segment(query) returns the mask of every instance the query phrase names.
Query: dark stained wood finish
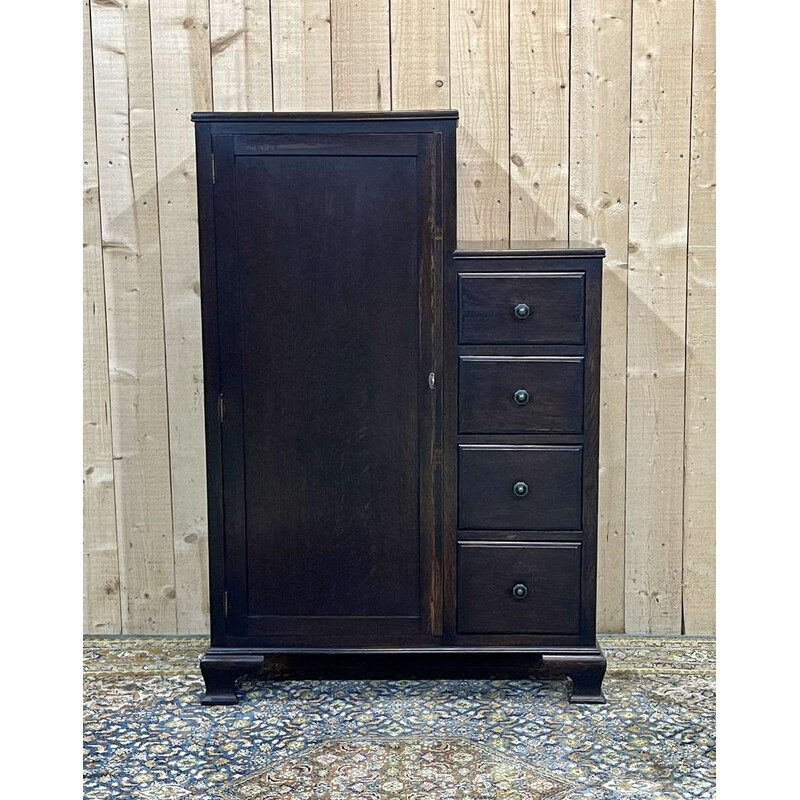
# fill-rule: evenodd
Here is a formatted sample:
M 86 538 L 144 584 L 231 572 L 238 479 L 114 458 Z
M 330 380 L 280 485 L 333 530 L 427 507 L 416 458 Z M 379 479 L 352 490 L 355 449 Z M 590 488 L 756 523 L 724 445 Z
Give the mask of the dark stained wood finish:
M 201 697 L 201 704 L 206 705 L 233 705 L 238 703 L 238 698 L 235 691 L 235 682 L 240 678 L 261 668 L 264 663 L 264 656 L 256 654 L 237 654 L 221 653 L 213 654 L 209 652 L 200 659 L 200 666 L 207 692 Z
M 436 450 L 435 399 L 427 378 L 435 369 L 438 304 L 431 274 L 436 261 L 428 218 L 435 220 L 436 156 L 433 136 L 396 134 L 334 137 L 309 134 L 289 136 L 216 136 L 217 214 L 231 220 L 230 264 L 220 279 L 240 317 L 224 331 L 230 350 L 228 380 L 223 380 L 225 415 L 222 438 L 230 438 L 225 471 L 238 476 L 229 528 L 228 628 L 236 634 L 419 634 L 436 632 L 438 577 L 432 572 L 436 522 L 433 506 Z
M 493 258 L 506 258 L 519 263 L 521 267 L 525 267 L 524 259 L 540 261 L 550 258 L 573 258 L 579 256 L 588 256 L 598 259 L 605 257 L 605 248 L 577 240 L 568 241 L 560 240 L 544 240 L 540 241 L 524 240 L 509 241 L 505 240 L 485 241 L 458 240 L 455 258 Z
M 479 433 L 581 433 L 583 428 L 583 401 L 584 359 L 579 356 L 496 356 L 462 355 L 460 359 L 459 382 L 459 430 L 461 434 Z
M 583 419 L 583 434 L 526 433 L 520 434 L 491 432 L 476 434 L 453 434 L 453 443 L 475 445 L 572 444 L 583 445 L 581 530 L 468 529 L 455 524 L 445 529 L 445 557 L 455 559 L 458 541 L 476 540 L 516 542 L 579 539 L 582 543 L 580 629 L 577 644 L 596 648 L 595 638 L 597 499 L 601 283 L 603 250 L 583 243 L 475 243 L 460 242 L 448 273 L 446 296 L 456 308 L 459 301 L 459 277 L 476 273 L 528 274 L 547 272 L 583 273 L 585 283 L 584 344 L 507 344 L 482 342 L 458 345 L 459 329 L 457 317 L 448 317 L 445 302 L 445 325 L 453 343 L 452 349 L 445 349 L 445 370 L 457 380 L 459 356 L 526 356 L 539 355 L 562 356 L 585 356 Z M 484 646 L 492 642 L 521 646 L 525 643 L 539 642 L 540 637 L 532 635 L 473 635 L 453 635 L 449 640 L 453 645 Z M 456 476 L 458 467 L 458 446 L 444 450 L 445 475 Z M 457 420 L 459 399 L 451 398 L 450 412 Z M 454 510 L 458 509 L 457 495 L 451 498 Z
M 582 464 L 582 446 L 576 445 L 479 445 L 459 446 L 459 527 L 466 528 L 500 530 L 508 529 L 527 530 L 559 529 L 564 530 L 581 530 Z M 528 486 L 525 496 L 515 496 L 514 486 L 521 482 Z
M 592 704 L 604 704 L 606 700 L 602 692 L 602 683 L 606 669 L 607 663 L 603 653 L 599 651 L 593 654 L 577 653 L 548 653 L 542 655 L 544 676 L 567 674 L 570 679 L 571 685 L 568 691 L 568 698 L 570 703 Z
M 432 342 L 419 343 L 417 241 L 403 229 L 416 223 L 417 165 L 414 159 L 386 157 L 378 168 L 373 157 L 356 157 L 347 148 L 342 157 L 264 157 L 237 161 L 238 220 L 254 217 L 262 224 L 238 227 L 243 327 L 244 450 L 248 540 L 247 616 L 280 617 L 294 630 L 342 618 L 381 617 L 389 628 L 393 617 L 420 617 L 419 466 L 420 408 L 431 362 Z M 377 211 L 402 223 L 396 227 L 362 224 Z M 303 192 L 302 205 L 291 195 L 294 187 L 316 186 L 314 193 Z
M 504 530 L 492 529 L 488 530 L 460 529 L 458 533 L 458 543 L 466 541 L 509 542 L 546 542 L 573 541 L 582 539 L 582 531 L 568 530 Z
M 196 129 L 204 352 L 212 644 L 201 665 L 209 704 L 236 702 L 235 679 L 276 658 L 296 658 L 319 670 L 325 658 L 342 667 L 351 658 L 369 677 L 382 662 L 414 673 L 468 671 L 525 676 L 543 670 L 572 676 L 572 701 L 598 702 L 604 662 L 594 638 L 601 249 L 580 243 L 455 243 L 455 111 L 428 112 L 198 113 Z M 506 582 L 520 571 L 536 577 L 536 589 L 521 600 L 508 601 Z M 528 320 L 514 318 L 511 300 L 530 304 L 534 312 Z M 528 388 L 529 404 L 514 405 L 513 391 Z M 530 484 L 525 498 L 512 495 L 515 480 Z
M 581 545 L 574 542 L 552 543 L 505 543 L 467 542 L 459 545 L 458 604 L 458 633 L 526 633 L 577 634 L 579 629 Z
M 388 112 L 380 111 L 329 111 L 256 112 L 251 111 L 243 112 L 196 111 L 191 114 L 192 122 L 219 125 L 229 123 L 239 126 L 241 132 L 252 130 L 259 122 L 274 127 L 282 123 L 288 123 L 302 126 L 306 130 L 316 130 L 330 123 L 336 123 L 335 128 L 343 131 L 342 123 L 356 122 L 362 130 L 366 127 L 365 123 L 379 122 L 383 131 L 394 128 L 407 129 L 406 121 L 419 121 L 428 127 L 437 120 L 451 120 L 455 122 L 458 118 L 458 111 L 453 109 L 437 109 L 435 110 L 408 110 Z
M 329 156 L 369 156 L 385 158 L 395 156 L 417 157 L 418 151 L 418 136 L 413 134 L 353 134 L 346 136 L 334 134 L 318 134 L 311 137 L 306 133 L 268 135 L 246 134 L 233 137 L 234 155 L 239 156 L 294 156 L 299 158 Z M 291 162 L 285 162 L 287 168 L 291 170 Z
M 582 344 L 584 340 L 584 312 L 585 298 L 583 273 L 544 272 L 536 274 L 498 273 L 478 273 L 464 274 L 459 277 L 460 297 L 460 344 L 531 343 Z M 526 305 L 530 310 L 527 318 L 520 318 L 514 313 L 518 305 Z
M 226 632 L 223 601 L 225 589 L 224 505 L 221 427 L 219 415 L 220 378 L 219 374 L 221 359 L 218 328 L 218 293 L 215 255 L 216 251 L 212 172 L 212 144 L 209 126 L 198 125 L 195 130 L 198 207 L 198 218 L 204 375 L 204 411 L 206 450 L 206 468 L 209 568 L 210 621 L 212 646 L 223 644 Z
M 582 523 L 584 534 L 584 551 L 583 555 L 581 629 L 585 641 L 595 640 L 596 626 L 596 580 L 599 454 L 601 310 L 602 288 L 602 260 L 596 259 L 587 266 L 586 275 L 587 305 L 585 325 L 586 331 L 586 361 L 584 407 L 584 443 Z M 605 671 L 605 661 L 601 655 L 604 664 L 597 683 L 598 691 Z

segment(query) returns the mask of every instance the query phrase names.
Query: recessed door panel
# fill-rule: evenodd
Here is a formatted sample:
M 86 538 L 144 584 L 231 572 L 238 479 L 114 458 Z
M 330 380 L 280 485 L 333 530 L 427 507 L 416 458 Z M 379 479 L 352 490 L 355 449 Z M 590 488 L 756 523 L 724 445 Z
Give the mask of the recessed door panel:
M 309 135 L 215 137 L 217 232 L 220 296 L 221 374 L 225 408 L 223 432 L 229 608 L 228 629 L 239 635 L 427 634 L 437 632 L 438 578 L 432 573 L 435 523 L 433 504 L 435 398 L 427 379 L 435 367 L 435 308 L 433 271 L 438 267 L 429 220 L 437 218 L 430 170 L 435 167 L 431 135 L 356 135 L 331 137 Z

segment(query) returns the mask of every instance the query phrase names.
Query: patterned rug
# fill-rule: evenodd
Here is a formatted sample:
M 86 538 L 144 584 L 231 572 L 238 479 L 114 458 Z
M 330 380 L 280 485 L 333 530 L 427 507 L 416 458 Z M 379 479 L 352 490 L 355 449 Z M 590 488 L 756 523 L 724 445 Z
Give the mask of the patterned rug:
M 715 734 L 714 695 L 715 647 L 711 638 L 600 637 L 610 666 L 604 684 L 606 706 L 568 705 L 563 681 L 515 680 L 245 680 L 237 707 L 203 707 L 198 703 L 203 687 L 196 661 L 208 644 L 204 638 L 85 639 L 84 797 L 93 799 L 284 800 L 676 800 L 714 797 Z

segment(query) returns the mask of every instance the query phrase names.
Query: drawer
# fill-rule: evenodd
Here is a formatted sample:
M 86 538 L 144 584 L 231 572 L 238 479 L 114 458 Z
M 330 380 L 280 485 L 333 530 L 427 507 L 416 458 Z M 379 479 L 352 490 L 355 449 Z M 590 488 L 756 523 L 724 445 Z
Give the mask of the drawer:
M 553 530 L 568 531 L 581 529 L 582 501 L 582 445 L 459 445 L 459 527 L 463 529 L 486 530 Z
M 584 272 L 521 273 L 460 273 L 459 278 L 460 325 L 460 343 L 465 344 L 584 344 L 584 315 L 585 287 Z
M 499 543 L 471 542 L 458 545 L 458 630 L 459 634 L 578 634 L 580 621 L 581 545 L 573 542 L 545 543 Z
M 584 357 L 514 356 L 462 356 L 459 360 L 459 433 L 568 433 L 579 434 L 583 432 Z

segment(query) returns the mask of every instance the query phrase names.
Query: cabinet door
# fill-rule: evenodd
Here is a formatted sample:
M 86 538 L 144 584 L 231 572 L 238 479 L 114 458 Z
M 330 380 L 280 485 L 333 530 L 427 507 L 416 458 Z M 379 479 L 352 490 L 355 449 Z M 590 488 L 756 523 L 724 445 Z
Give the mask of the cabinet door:
M 437 398 L 428 376 L 437 370 L 439 327 L 441 253 L 438 140 L 433 134 L 281 134 L 214 135 L 215 184 L 214 193 L 217 266 L 226 554 L 227 628 L 229 635 L 259 637 L 403 637 L 440 634 L 441 594 L 436 537 Z

